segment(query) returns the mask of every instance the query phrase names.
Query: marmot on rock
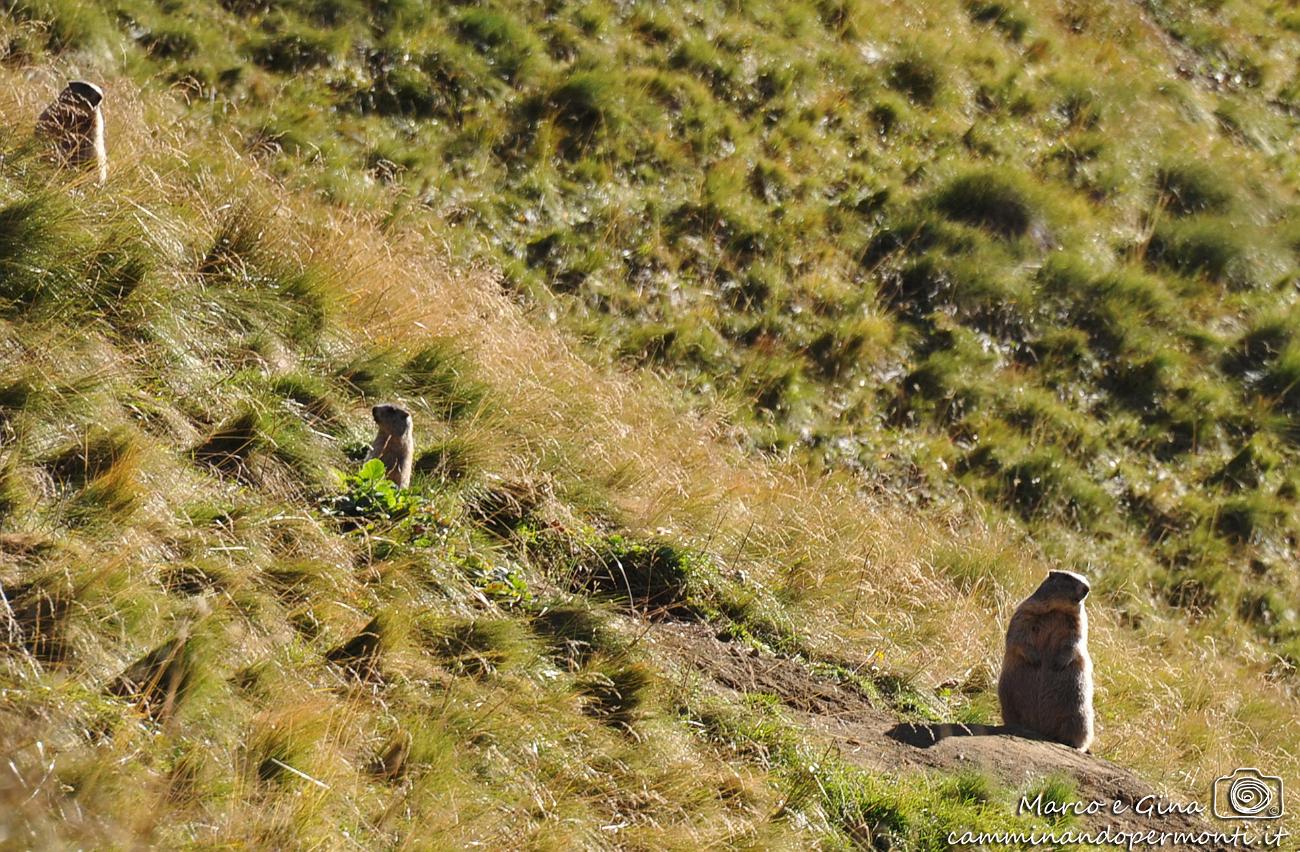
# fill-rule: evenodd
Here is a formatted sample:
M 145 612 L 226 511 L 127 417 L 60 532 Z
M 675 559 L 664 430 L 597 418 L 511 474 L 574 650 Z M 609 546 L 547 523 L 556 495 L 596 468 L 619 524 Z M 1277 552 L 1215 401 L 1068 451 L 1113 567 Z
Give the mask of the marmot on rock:
M 1016 609 L 1007 628 L 1004 662 L 997 689 L 1005 725 L 1020 727 L 1085 752 L 1093 741 L 1094 730 L 1092 665 L 1087 648 L 1087 620 L 1083 602 L 1090 589 L 1087 579 L 1073 572 L 1052 570 L 1037 590 Z
M 63 90 L 57 99 L 41 113 L 36 122 L 36 133 L 52 143 L 56 161 L 63 166 L 91 165 L 95 168 L 98 183 L 102 184 L 107 178 L 107 162 L 104 138 L 104 124 L 102 112 L 103 91 L 97 85 L 84 81 L 72 81 Z
M 380 459 L 385 465 L 387 478 L 403 489 L 409 487 L 412 473 L 414 449 L 412 426 L 412 418 L 409 412 L 398 406 L 390 404 L 382 404 L 372 407 L 372 416 L 379 429 L 366 459 Z

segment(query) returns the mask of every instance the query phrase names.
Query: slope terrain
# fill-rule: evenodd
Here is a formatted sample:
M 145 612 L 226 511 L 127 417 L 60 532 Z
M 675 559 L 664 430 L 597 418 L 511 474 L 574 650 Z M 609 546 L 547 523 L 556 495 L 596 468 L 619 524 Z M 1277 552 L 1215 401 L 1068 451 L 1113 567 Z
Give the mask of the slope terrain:
M 1297 665 L 1299 586 L 1288 565 L 1296 533 L 1295 435 L 1297 362 L 1294 315 L 1300 24 L 1289 5 L 1248 2 L 951 2 L 924 4 L 690 2 L 669 8 L 599 2 L 443 4 L 330 0 L 200 3 L 13 1 L 12 58 L 60 49 L 165 85 L 284 180 L 396 222 L 433 223 L 456 250 L 502 269 L 504 286 L 581 337 L 597 362 L 619 359 L 665 371 L 703 410 L 724 412 L 749 447 L 861 473 L 863 483 L 923 503 L 966 491 L 1028 527 L 1054 558 L 1089 566 L 1139 620 L 1158 614 L 1203 621 L 1285 673 Z
M 636 4 L 64 3 L 6 3 L 0 90 L 0 555 L 4 626 L 0 841 L 20 848 L 68 845 L 811 847 L 945 848 L 947 831 L 1046 827 L 1016 810 L 1022 793 L 1064 801 L 1158 793 L 1207 803 L 1212 779 L 1243 765 L 1297 778 L 1295 502 L 1292 417 L 1296 36 L 1287 8 L 1241 3 L 874 6 L 685 3 L 675 12 Z M 1005 618 L 1049 566 L 1089 573 L 1100 730 L 1096 759 L 1003 735 L 918 740 L 937 723 L 996 724 L 995 682 Z M 30 122 L 70 75 L 105 83 L 113 170 L 107 187 L 51 170 L 30 137 Z M 360 465 L 378 401 L 400 401 L 416 413 L 417 482 L 397 493 Z

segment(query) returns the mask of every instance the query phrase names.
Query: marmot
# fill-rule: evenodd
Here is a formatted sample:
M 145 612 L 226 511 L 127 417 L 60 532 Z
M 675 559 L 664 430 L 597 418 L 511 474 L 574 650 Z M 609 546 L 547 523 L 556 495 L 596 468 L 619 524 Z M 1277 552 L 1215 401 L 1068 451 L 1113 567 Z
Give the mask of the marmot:
M 1087 620 L 1083 602 L 1090 589 L 1087 579 L 1073 572 L 1052 570 L 1037 590 L 1018 607 L 1008 625 L 1004 660 L 997 690 L 1005 725 L 1021 727 L 1085 752 L 1092 743 L 1094 731 L 1092 664 L 1087 649 Z
M 107 179 L 107 165 L 102 109 L 103 92 L 97 85 L 84 81 L 72 81 L 65 87 L 56 100 L 41 113 L 36 124 L 36 133 L 52 143 L 57 162 L 63 166 L 93 165 L 100 185 Z
M 379 429 L 366 460 L 378 458 L 385 464 L 387 478 L 403 489 L 409 487 L 412 473 L 414 447 L 411 414 L 397 405 L 381 404 L 372 407 L 372 416 Z

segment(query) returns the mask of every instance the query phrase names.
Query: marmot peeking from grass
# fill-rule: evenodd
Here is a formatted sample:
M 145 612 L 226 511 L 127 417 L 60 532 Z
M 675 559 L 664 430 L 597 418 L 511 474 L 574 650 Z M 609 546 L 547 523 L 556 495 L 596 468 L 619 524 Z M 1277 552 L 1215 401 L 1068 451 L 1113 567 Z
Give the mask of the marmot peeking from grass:
M 1092 664 L 1087 649 L 1087 620 L 1083 602 L 1090 589 L 1087 580 L 1074 572 L 1052 570 L 1037 590 L 1018 607 L 1008 625 L 1003 666 L 998 686 L 1003 719 L 1006 725 L 1021 727 L 1080 750 L 1088 751 L 1094 732 Z
M 98 182 L 102 184 L 107 178 L 107 164 L 102 109 L 103 91 L 96 85 L 83 81 L 73 81 L 66 86 L 55 101 L 41 113 L 36 124 L 37 135 L 49 140 L 52 144 L 57 162 L 62 166 L 94 166 Z
M 381 404 L 372 407 L 372 416 L 379 429 L 366 459 L 380 459 L 385 465 L 387 478 L 403 489 L 409 487 L 412 473 L 414 447 L 411 414 L 397 405 Z

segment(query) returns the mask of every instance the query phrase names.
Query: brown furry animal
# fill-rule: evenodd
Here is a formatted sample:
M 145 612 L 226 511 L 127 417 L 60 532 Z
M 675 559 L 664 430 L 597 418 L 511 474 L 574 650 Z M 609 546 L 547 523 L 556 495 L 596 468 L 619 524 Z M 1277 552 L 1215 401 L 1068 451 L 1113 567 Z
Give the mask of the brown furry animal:
M 1087 579 L 1073 572 L 1053 570 L 1032 595 L 1019 606 L 1011 618 L 1007 631 L 1004 662 L 997 690 L 1005 724 L 1026 729 L 1085 752 L 1093 742 L 1094 730 L 1092 665 L 1087 648 L 1087 620 L 1083 602 L 1090 589 Z
M 57 163 L 63 166 L 93 166 L 100 184 L 107 179 L 107 159 L 104 138 L 104 126 L 102 110 L 103 92 L 97 85 L 83 81 L 73 81 L 66 86 L 55 101 L 41 113 L 36 124 L 36 134 L 51 141 Z
M 410 486 L 414 449 L 411 414 L 397 405 L 383 404 L 372 407 L 372 417 L 379 428 L 366 460 L 378 458 L 385 464 L 387 478 L 403 489 Z

